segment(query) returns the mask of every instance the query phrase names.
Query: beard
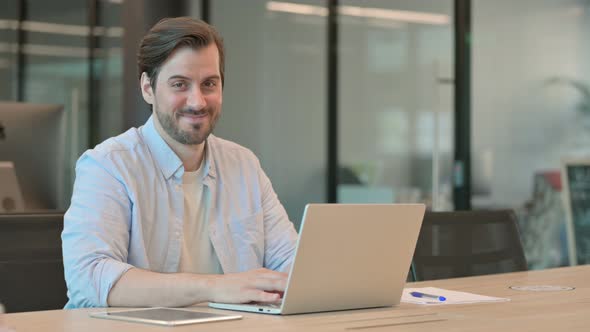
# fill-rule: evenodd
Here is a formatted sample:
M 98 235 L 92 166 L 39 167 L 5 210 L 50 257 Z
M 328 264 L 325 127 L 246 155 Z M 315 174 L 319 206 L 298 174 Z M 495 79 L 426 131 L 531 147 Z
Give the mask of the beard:
M 155 110 L 156 115 L 164 131 L 173 139 L 181 144 L 190 145 L 197 145 L 204 142 L 212 132 L 217 121 L 219 112 L 215 112 L 213 109 L 208 107 L 199 111 L 188 108 L 181 109 L 171 114 L 162 112 Z M 209 114 L 209 123 L 192 124 L 190 130 L 184 130 L 180 128 L 178 118 L 184 114 L 188 114 L 199 115 L 205 113 Z

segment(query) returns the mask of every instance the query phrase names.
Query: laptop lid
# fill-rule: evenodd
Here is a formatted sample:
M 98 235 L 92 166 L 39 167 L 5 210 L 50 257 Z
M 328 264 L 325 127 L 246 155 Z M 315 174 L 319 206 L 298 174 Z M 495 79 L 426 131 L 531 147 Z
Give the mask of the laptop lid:
M 303 215 L 295 256 L 281 307 L 257 303 L 241 304 L 209 303 L 214 308 L 274 314 L 290 314 L 389 306 L 399 304 L 425 211 L 425 204 L 308 204 Z
M 399 305 L 402 292 L 409 269 L 425 210 L 425 204 L 308 204 L 305 210 L 298 241 L 297 248 L 280 314 L 291 314 Z

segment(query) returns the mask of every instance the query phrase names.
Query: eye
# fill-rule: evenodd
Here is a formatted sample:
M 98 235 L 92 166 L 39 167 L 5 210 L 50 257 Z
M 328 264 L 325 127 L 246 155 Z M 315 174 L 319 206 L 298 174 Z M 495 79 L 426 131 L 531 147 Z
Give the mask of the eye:
M 202 84 L 207 88 L 213 88 L 217 86 L 217 83 L 214 81 L 207 81 Z
M 187 84 L 185 82 L 181 81 L 177 81 L 177 82 L 172 83 L 172 87 L 176 89 L 183 89 L 187 87 Z

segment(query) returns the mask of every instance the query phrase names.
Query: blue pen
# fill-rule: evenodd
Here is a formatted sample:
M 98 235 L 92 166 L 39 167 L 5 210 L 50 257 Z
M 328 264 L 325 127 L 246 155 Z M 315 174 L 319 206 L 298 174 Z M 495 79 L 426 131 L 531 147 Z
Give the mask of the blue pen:
M 436 299 L 442 302 L 446 300 L 446 298 L 442 296 L 435 295 L 419 292 L 410 292 L 411 295 L 415 297 L 422 298 L 427 298 Z

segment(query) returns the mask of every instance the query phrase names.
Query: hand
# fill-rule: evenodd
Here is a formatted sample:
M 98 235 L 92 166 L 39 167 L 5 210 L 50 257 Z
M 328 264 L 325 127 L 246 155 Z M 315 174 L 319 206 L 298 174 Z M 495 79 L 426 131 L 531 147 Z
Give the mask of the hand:
M 287 283 L 288 274 L 262 268 L 245 272 L 221 275 L 214 277 L 211 282 L 211 291 L 210 300 L 214 302 L 235 303 L 262 302 L 275 302 L 279 301 Z

